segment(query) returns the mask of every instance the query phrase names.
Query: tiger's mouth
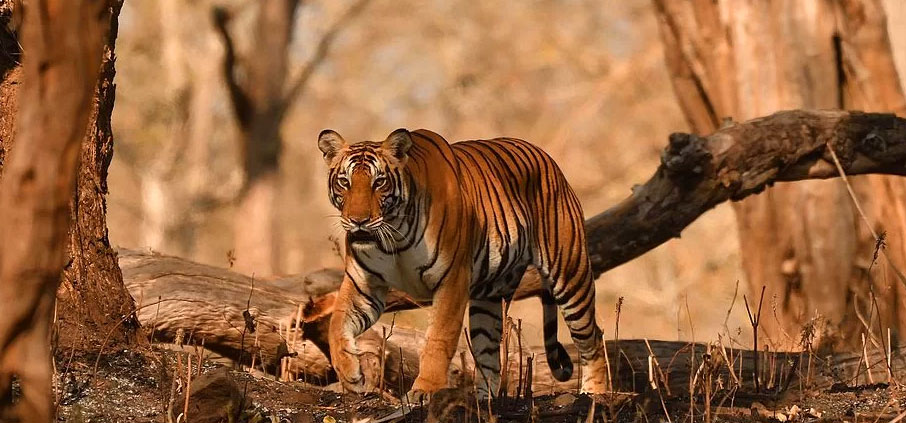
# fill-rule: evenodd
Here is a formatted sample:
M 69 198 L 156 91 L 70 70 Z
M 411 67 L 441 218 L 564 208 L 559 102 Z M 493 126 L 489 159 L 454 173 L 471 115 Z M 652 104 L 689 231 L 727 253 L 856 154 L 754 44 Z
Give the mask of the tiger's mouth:
M 376 242 L 377 240 L 375 234 L 370 231 L 359 229 L 347 232 L 347 240 L 351 243 L 355 243 Z

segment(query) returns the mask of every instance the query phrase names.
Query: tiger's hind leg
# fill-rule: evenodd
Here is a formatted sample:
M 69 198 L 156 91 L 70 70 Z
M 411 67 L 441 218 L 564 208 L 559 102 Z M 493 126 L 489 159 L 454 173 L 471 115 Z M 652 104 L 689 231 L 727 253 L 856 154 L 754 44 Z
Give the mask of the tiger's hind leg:
M 496 395 L 499 387 L 501 366 L 500 361 L 500 346 L 502 331 L 502 306 L 499 300 L 489 300 L 471 299 L 469 309 L 469 334 L 476 365 L 475 381 L 479 397 L 486 398 L 491 394 Z
M 578 349 L 582 379 L 582 391 L 589 393 L 603 393 L 608 390 L 607 375 L 607 367 L 602 336 L 602 332 L 595 321 L 595 292 L 594 283 L 589 272 L 590 267 L 586 260 L 584 265 L 571 271 L 558 269 L 547 274 L 542 271 L 542 276 L 549 281 L 548 285 L 554 299 L 567 325 L 574 343 Z
M 579 351 L 582 380 L 582 391 L 590 393 L 602 393 L 607 391 L 607 368 L 601 331 L 595 320 L 595 287 L 588 256 L 581 211 L 577 213 L 560 213 L 561 218 L 553 223 L 556 227 L 545 227 L 548 231 L 542 231 L 539 240 L 548 248 L 539 248 L 537 267 L 569 329 L 573 341 Z M 564 202 L 579 211 L 578 202 Z

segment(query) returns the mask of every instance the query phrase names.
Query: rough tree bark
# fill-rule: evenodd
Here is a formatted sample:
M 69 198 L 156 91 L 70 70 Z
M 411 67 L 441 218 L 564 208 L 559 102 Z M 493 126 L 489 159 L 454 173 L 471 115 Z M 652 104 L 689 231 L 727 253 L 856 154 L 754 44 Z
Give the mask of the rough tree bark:
M 2 176 L 5 159 L 12 143 L 15 133 L 15 116 L 18 112 L 18 89 L 21 83 L 21 75 L 22 71 L 19 65 L 21 57 L 20 45 L 12 30 L 18 26 L 14 24 L 14 12 L 18 3 L 10 0 L 0 0 L 0 27 L 10 28 L 8 31 L 0 31 L 0 113 L 0 153 L 0 176 Z
M 79 168 L 75 190 L 71 203 L 71 223 L 67 252 L 69 258 L 57 296 L 57 325 L 55 330 L 59 348 L 64 349 L 77 345 L 81 351 L 96 351 L 105 341 L 110 352 L 134 344 L 139 340 L 134 300 L 125 289 L 115 250 L 111 247 L 107 234 L 106 217 L 107 173 L 113 154 L 113 139 L 111 121 L 115 97 L 115 44 L 118 28 L 118 16 L 124 0 L 112 0 L 110 4 L 109 23 L 104 53 L 87 133 L 81 144 Z
M 878 0 L 728 2 L 654 0 L 668 65 L 678 100 L 694 133 L 707 134 L 720 127 L 724 119 L 744 120 L 790 108 L 849 108 L 903 114 L 905 104 L 893 64 L 883 10 Z M 757 293 L 764 284 L 780 319 L 764 320 L 766 332 L 778 340 L 782 331 L 794 334 L 817 313 L 838 329 L 828 344 L 856 346 L 865 329 L 858 316 L 872 316 L 871 291 L 879 298 L 882 326 L 899 332 L 906 323 L 906 314 L 897 311 L 906 292 L 893 274 L 879 279 L 877 274 L 868 275 L 875 242 L 857 212 L 842 181 L 812 182 L 774 187 L 763 194 L 734 204 L 739 225 L 743 263 L 750 291 Z M 891 257 L 902 269 L 904 225 L 902 178 L 875 176 L 853 179 L 877 232 L 888 231 Z M 888 275 L 892 269 L 883 260 L 877 264 Z
M 4 304 L 4 318 L 0 320 L 0 414 L 25 422 L 48 422 L 52 419 L 51 371 L 49 338 L 54 310 L 54 299 L 66 258 L 66 237 L 70 222 L 70 203 L 79 163 L 79 147 L 88 129 L 93 95 L 97 84 L 105 37 L 109 27 L 109 2 L 97 0 L 80 1 L 44 0 L 29 3 L 25 10 L 21 43 L 26 54 L 22 71 L 23 84 L 16 126 L 16 144 L 10 155 L 0 186 L 0 303 Z M 14 408 L 7 399 L 12 376 L 18 376 L 23 394 Z
M 300 95 L 317 66 L 323 62 L 336 35 L 348 22 L 363 10 L 369 0 L 357 0 L 347 11 L 322 37 L 311 59 L 291 81 L 288 69 L 288 50 L 295 21 L 295 13 L 299 4 L 299 0 L 275 0 L 262 2 L 254 25 L 255 53 L 242 63 L 237 59 L 234 42 L 228 29 L 229 15 L 224 9 L 214 9 L 214 21 L 225 47 L 223 70 L 235 115 L 240 131 L 240 148 L 245 178 L 238 201 L 234 229 L 234 242 L 235 268 L 245 274 L 270 275 L 280 272 L 279 232 L 275 224 L 278 218 L 276 199 L 279 194 L 279 160 L 282 147 L 281 128 L 287 111 Z M 244 83 L 236 77 L 240 72 L 248 75 Z
M 620 204 L 586 221 L 593 271 L 598 274 L 634 258 L 675 236 L 700 215 L 723 201 L 738 200 L 760 192 L 776 182 L 836 177 L 838 173 L 831 151 L 836 154 L 845 173 L 855 175 L 869 173 L 906 174 L 906 120 L 891 115 L 838 111 L 788 111 L 743 123 L 730 125 L 705 138 L 687 134 L 673 134 L 662 156 L 662 164 L 652 178 Z M 343 274 L 341 269 L 322 270 L 309 276 L 257 281 L 252 292 L 250 277 L 173 258 L 149 256 L 130 252 L 121 261 L 131 294 L 151 300 L 139 313 L 139 320 L 154 327 L 157 340 L 172 341 L 179 331 L 196 333 L 195 341 L 234 359 L 247 350 L 258 351 L 267 367 L 274 367 L 280 345 L 286 341 L 276 328 L 292 323 L 301 306 L 303 337 L 311 342 L 306 349 L 291 346 L 290 350 L 305 351 L 305 359 L 292 363 L 320 376 L 328 367 L 322 354 L 311 355 L 311 345 L 327 352 L 328 346 L 324 334 L 332 309 L 334 296 Z M 415 363 L 405 355 L 417 356 L 418 339 L 399 328 L 391 345 L 404 347 L 402 360 L 392 347 L 388 363 Z M 537 295 L 542 286 L 533 271 L 522 280 L 515 299 Z M 424 306 L 392 290 L 387 301 L 387 312 Z M 378 355 L 382 332 L 373 329 L 361 337 L 360 348 Z M 258 322 L 258 334 L 243 336 L 244 321 L 242 313 L 247 307 Z M 537 366 L 539 382 L 549 384 L 545 367 Z M 397 372 L 392 364 L 385 375 L 395 380 Z M 637 348 L 629 360 L 644 360 Z M 373 374 L 379 369 L 366 366 Z

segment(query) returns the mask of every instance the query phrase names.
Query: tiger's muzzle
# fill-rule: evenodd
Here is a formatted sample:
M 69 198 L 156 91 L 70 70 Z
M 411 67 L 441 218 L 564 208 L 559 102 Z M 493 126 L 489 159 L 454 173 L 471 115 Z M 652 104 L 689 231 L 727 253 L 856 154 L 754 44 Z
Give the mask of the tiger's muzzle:
M 347 234 L 347 239 L 351 242 L 377 242 L 378 238 L 375 231 L 382 223 L 382 219 L 367 218 L 351 218 L 343 217 L 341 220 L 342 225 Z

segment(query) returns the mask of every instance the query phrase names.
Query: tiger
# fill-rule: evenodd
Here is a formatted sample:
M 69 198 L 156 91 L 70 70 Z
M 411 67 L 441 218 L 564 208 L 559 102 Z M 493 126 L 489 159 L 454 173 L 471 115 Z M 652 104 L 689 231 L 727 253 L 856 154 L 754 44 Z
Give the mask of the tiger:
M 334 130 L 326 129 L 319 134 L 318 145 L 327 164 L 329 201 L 340 212 L 339 222 L 345 232 L 345 275 L 337 293 L 328 333 L 330 360 L 343 386 L 354 393 L 373 389 L 373 381 L 364 381 L 355 338 L 376 323 L 385 306 L 385 298 L 390 288 L 405 292 L 416 300 L 433 301 L 433 315 L 420 356 L 418 374 L 407 396 L 410 401 L 429 399 L 431 394 L 447 386 L 449 365 L 458 345 L 467 304 L 469 320 L 468 334 L 476 367 L 477 391 L 482 398 L 498 395 L 500 380 L 500 346 L 502 329 L 502 301 L 510 302 L 526 270 L 531 266 L 539 272 L 544 289 L 541 295 L 545 352 L 553 376 L 562 382 L 570 379 L 574 370 L 571 359 L 557 337 L 559 307 L 579 353 L 583 392 L 603 393 L 607 386 L 602 332 L 595 319 L 595 286 L 587 250 L 582 209 L 575 194 L 554 160 L 539 148 L 522 139 L 500 138 L 449 143 L 434 131 L 399 128 L 380 141 L 362 141 L 350 144 Z

